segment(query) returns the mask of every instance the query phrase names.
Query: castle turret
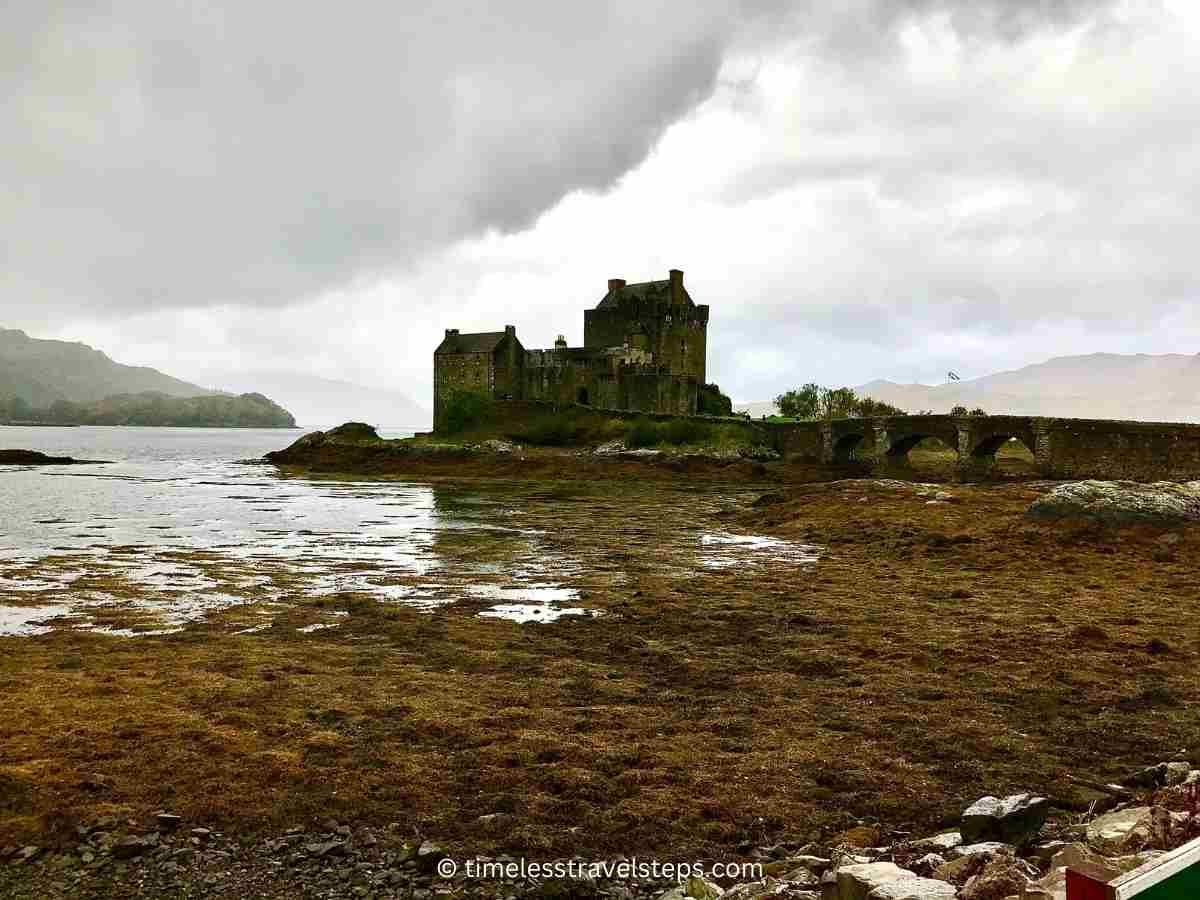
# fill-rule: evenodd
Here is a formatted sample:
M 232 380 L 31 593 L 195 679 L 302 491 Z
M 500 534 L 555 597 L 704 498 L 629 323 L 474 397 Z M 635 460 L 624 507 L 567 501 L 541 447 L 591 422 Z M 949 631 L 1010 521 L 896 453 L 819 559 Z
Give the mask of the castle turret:
M 683 286 L 683 271 L 678 269 L 669 269 L 670 301 L 671 305 L 680 305 L 684 303 L 687 296 Z

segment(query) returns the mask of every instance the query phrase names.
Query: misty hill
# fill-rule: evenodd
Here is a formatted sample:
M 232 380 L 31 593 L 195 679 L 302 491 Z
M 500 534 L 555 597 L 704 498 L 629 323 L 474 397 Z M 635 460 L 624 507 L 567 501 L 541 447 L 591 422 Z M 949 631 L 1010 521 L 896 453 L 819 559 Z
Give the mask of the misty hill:
M 988 413 L 1186 422 L 1200 421 L 1200 356 L 1176 354 L 1160 355 L 1094 354 L 1053 358 L 1045 362 L 974 379 L 941 385 L 899 384 L 881 379 L 859 386 L 856 391 L 914 412 L 926 409 L 941 413 L 955 406 L 983 407 Z
M 1101 353 L 1053 358 L 1045 362 L 969 380 L 939 385 L 903 384 L 880 379 L 855 387 L 855 391 L 914 413 L 924 410 L 947 414 L 954 406 L 980 407 L 990 413 L 1179 422 L 1200 422 L 1200 355 L 1167 354 L 1163 355 Z M 735 404 L 736 411 L 748 411 L 754 418 L 776 412 L 772 401 Z
M 306 429 L 323 429 L 350 421 L 366 422 L 378 427 L 409 428 L 420 430 L 431 427 L 432 411 L 419 405 L 404 393 L 294 372 L 261 371 L 240 373 L 206 373 L 197 379 L 216 388 L 238 392 L 249 390 L 261 391 L 279 402 L 294 414 L 299 424 Z
M 755 419 L 765 416 L 777 415 L 778 411 L 773 401 L 753 401 L 755 402 L 737 403 L 733 403 L 733 412 L 738 413 L 745 412 Z
M 86 404 L 57 399 L 47 407 L 32 408 L 19 398 L 0 398 L 0 422 L 53 424 L 58 425 L 111 425 L 124 426 L 295 428 L 295 420 L 289 412 L 259 393 L 247 393 L 239 396 L 212 393 L 194 397 L 174 397 L 158 392 L 141 392 L 134 394 L 116 394 Z
M 153 392 L 171 397 L 193 397 L 213 392 L 164 374 L 152 368 L 123 365 L 114 361 L 105 354 L 82 343 L 30 338 L 21 330 L 0 329 L 0 398 L 19 397 L 33 408 L 45 408 L 60 400 L 82 403 L 92 403 L 113 395 Z

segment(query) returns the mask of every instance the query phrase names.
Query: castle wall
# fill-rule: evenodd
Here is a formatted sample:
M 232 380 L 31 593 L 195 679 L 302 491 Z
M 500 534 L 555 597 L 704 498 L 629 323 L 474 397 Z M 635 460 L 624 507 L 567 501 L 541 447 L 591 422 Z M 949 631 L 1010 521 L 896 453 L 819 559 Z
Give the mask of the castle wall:
M 586 394 L 586 402 L 593 403 L 592 397 L 595 391 L 595 378 L 593 372 L 586 366 L 577 365 L 566 359 L 564 355 L 552 350 L 527 350 L 522 376 L 524 399 L 550 402 L 561 406 L 585 399 L 579 394 L 582 389 Z
M 621 347 L 630 335 L 643 330 L 648 337 L 648 344 L 657 362 L 673 375 L 689 375 L 703 382 L 706 378 L 706 340 L 709 306 L 673 305 L 659 301 L 642 301 L 635 298 L 623 298 L 616 307 L 591 309 L 585 311 L 584 343 L 586 348 Z
M 651 344 L 657 360 L 674 375 L 689 375 L 704 383 L 706 378 L 706 336 L 709 307 L 705 306 L 691 307 L 675 307 L 666 312 L 656 343 Z
M 584 330 L 584 346 L 591 348 L 622 346 L 625 340 L 633 331 L 633 327 L 637 322 L 635 307 L 626 308 L 600 309 L 589 309 L 584 312 L 585 325 Z
M 571 351 L 537 350 L 526 351 L 523 375 L 523 399 L 548 402 L 560 405 L 581 402 L 600 408 L 680 414 L 696 414 L 700 384 L 695 379 L 671 375 L 653 366 L 624 364 L 620 357 L 598 356 L 576 349 Z
M 620 401 L 618 408 L 644 412 L 668 413 L 682 415 L 693 415 L 697 412 L 699 384 L 695 379 L 648 371 L 623 372 L 620 378 Z
M 494 398 L 519 400 L 524 399 L 524 383 L 525 351 L 514 337 L 503 342 L 496 350 L 494 356 L 494 371 L 492 389 Z
M 492 353 L 434 354 L 434 415 L 435 427 L 442 421 L 445 404 L 456 390 L 467 390 L 493 396 L 494 368 Z

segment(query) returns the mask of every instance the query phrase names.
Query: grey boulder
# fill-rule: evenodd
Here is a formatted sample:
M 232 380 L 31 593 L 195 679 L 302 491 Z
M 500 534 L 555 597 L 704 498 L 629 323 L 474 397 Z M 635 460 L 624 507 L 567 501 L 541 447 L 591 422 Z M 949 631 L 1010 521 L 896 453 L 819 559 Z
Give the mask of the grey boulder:
M 1049 803 L 1046 798 L 1026 793 L 1000 798 L 987 796 L 978 800 L 965 810 L 960 821 L 960 830 L 964 844 L 972 844 L 984 842 L 1000 842 L 1018 845 L 1025 843 L 1037 833 L 1045 822 L 1049 809 Z

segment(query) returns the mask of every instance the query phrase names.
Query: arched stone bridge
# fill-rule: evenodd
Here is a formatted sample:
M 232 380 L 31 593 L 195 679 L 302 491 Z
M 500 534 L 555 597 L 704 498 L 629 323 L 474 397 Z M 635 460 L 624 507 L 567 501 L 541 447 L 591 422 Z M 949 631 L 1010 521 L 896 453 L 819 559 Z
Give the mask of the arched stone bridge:
M 996 451 L 1014 437 L 1032 451 L 1038 471 L 1050 479 L 1200 480 L 1200 425 L 1018 416 L 972 416 L 920 415 L 836 420 L 823 422 L 765 423 L 775 448 L 788 456 L 808 457 L 828 464 L 848 464 L 872 456 L 879 472 L 902 474 L 909 468 L 908 452 L 925 438 L 934 437 L 956 452 L 958 473 L 965 481 L 986 477 L 994 468 Z

